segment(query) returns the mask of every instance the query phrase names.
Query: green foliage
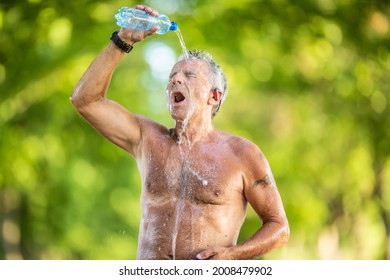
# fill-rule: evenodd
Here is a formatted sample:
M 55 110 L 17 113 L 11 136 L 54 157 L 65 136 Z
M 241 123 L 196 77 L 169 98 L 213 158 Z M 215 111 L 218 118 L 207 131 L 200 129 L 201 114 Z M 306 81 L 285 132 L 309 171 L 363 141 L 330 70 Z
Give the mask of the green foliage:
M 289 243 L 262 258 L 269 259 L 390 259 L 390 80 L 390 7 L 388 1 L 329 0 L 311 1 L 235 1 L 231 0 L 201 1 L 149 1 L 141 2 L 151 6 L 178 22 L 187 47 L 203 49 L 210 52 L 225 70 L 229 83 L 229 95 L 215 120 L 215 127 L 243 136 L 258 144 L 269 160 L 285 205 L 291 228 L 291 237 Z M 0 259 L 135 259 L 138 235 L 140 180 L 135 162 L 130 156 L 101 137 L 78 115 L 69 102 L 69 97 L 75 85 L 94 57 L 105 47 L 113 30 L 117 29 L 113 15 L 124 1 L 94 1 L 19 0 L 1 2 L 0 10 Z M 181 50 L 176 34 L 154 35 L 141 43 L 123 60 L 115 73 L 108 95 L 136 113 L 145 115 L 168 126 L 172 126 L 165 104 L 164 93 L 167 77 L 150 57 L 154 50 L 165 49 L 179 57 Z M 261 224 L 251 209 L 240 235 L 240 242 L 252 235 Z

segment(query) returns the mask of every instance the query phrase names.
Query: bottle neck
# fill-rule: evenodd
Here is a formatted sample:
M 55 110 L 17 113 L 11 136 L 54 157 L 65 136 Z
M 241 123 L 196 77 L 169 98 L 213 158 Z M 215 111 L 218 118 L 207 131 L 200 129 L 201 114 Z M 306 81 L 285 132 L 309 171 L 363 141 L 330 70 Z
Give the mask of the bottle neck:
M 178 24 L 176 22 L 172 21 L 171 20 L 171 24 L 169 30 L 172 31 L 176 31 L 178 28 Z

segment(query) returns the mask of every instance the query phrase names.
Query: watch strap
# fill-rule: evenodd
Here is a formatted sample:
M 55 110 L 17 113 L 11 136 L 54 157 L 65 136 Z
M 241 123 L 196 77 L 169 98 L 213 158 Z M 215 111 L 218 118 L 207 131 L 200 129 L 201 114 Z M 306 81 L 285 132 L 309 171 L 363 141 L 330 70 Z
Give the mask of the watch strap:
M 119 31 L 118 30 L 113 32 L 110 39 L 118 48 L 124 52 L 129 53 L 133 48 L 133 46 L 123 41 L 118 35 Z

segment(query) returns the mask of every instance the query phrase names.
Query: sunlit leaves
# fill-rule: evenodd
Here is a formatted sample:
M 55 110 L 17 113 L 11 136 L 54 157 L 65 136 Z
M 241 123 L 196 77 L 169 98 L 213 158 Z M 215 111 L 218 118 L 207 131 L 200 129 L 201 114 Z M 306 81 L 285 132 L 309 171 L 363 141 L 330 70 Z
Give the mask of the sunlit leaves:
M 229 95 L 214 122 L 216 127 L 247 138 L 259 145 L 269 160 L 290 221 L 291 237 L 287 244 L 263 258 L 304 259 L 337 259 L 341 258 L 364 259 L 390 258 L 390 220 L 390 80 L 390 30 L 389 7 L 387 1 L 326 0 L 293 2 L 289 1 L 154 1 L 144 1 L 178 22 L 187 47 L 208 50 L 225 70 L 229 84 Z M 69 97 L 78 80 L 100 50 L 108 44 L 110 35 L 117 27 L 113 15 L 120 6 L 124 5 L 122 1 L 3 1 L 0 10 L 0 202 L 2 237 L 0 258 L 76 259 L 135 259 L 140 214 L 139 199 L 141 184 L 136 164 L 130 156 L 105 140 L 91 128 L 71 106 Z M 114 74 L 108 93 L 110 97 L 137 113 L 145 115 L 168 126 L 173 125 L 167 113 L 164 94 L 167 66 L 182 53 L 177 36 L 173 33 L 153 36 L 136 45 L 133 51 L 123 60 Z M 249 238 L 262 224 L 250 208 L 239 241 Z

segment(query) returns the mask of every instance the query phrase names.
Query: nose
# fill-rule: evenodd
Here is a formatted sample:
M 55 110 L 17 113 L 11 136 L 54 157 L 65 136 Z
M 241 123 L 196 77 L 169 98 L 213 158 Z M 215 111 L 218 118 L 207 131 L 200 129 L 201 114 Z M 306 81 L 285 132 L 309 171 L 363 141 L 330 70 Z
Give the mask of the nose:
M 175 74 L 171 79 L 171 83 L 174 85 L 179 84 L 181 85 L 183 80 L 182 77 L 183 76 L 179 73 Z

